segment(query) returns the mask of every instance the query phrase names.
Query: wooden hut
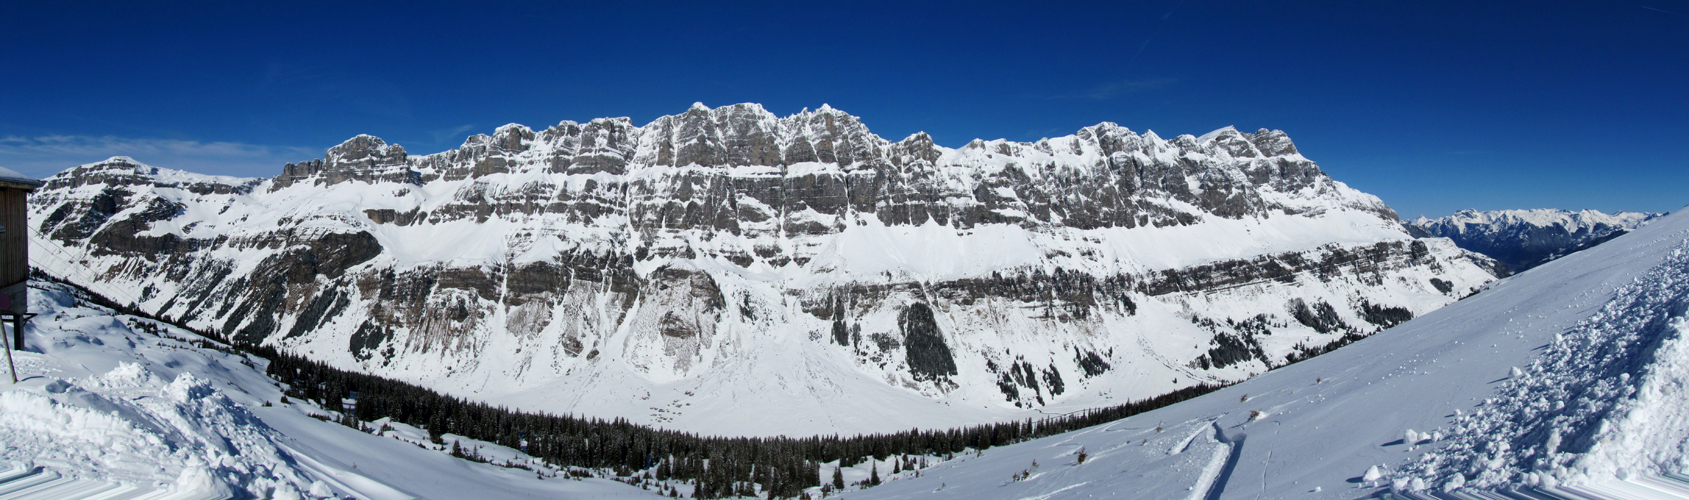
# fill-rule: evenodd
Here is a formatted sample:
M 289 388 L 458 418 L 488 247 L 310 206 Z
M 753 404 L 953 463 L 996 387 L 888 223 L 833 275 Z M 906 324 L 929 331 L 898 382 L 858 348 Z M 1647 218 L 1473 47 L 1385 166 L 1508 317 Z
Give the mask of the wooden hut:
M 12 324 L 12 348 L 23 350 L 23 324 L 32 314 L 28 312 L 27 285 L 30 269 L 28 253 L 30 231 L 27 220 L 27 198 L 29 193 L 42 186 L 42 182 L 6 168 L 0 167 L 0 320 L 9 319 Z

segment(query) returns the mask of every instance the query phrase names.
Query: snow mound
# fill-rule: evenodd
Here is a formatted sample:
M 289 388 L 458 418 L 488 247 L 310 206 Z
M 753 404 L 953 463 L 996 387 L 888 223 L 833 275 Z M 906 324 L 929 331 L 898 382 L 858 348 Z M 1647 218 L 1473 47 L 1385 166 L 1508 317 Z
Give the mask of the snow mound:
M 137 363 L 123 363 L 106 374 L 74 380 L 55 380 L 34 391 L 9 391 L 0 393 L 0 439 L 5 442 L 0 459 L 26 462 L 95 479 L 166 488 L 174 491 L 229 495 L 232 487 L 262 496 L 309 486 L 310 482 L 277 445 L 278 434 L 220 392 L 208 381 L 184 372 L 167 383 Z
M 1472 413 L 1456 418 L 1452 441 L 1439 453 L 1429 453 L 1407 468 L 1407 475 L 1437 478 L 1432 484 L 1462 483 L 1474 486 L 1580 484 L 1609 478 L 1626 479 L 1635 474 L 1660 475 L 1679 473 L 1689 466 L 1689 340 L 1683 335 L 1689 328 L 1684 312 L 1689 303 L 1689 251 L 1682 247 L 1672 251 L 1666 261 L 1618 291 L 1614 298 L 1594 314 L 1550 343 L 1537 361 L 1497 389 L 1497 396 Z

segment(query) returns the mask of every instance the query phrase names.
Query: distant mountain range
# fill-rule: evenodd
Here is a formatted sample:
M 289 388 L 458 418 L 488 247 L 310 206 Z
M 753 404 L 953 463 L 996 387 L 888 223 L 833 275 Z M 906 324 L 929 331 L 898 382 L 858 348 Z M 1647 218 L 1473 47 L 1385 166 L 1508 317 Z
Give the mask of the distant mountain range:
M 1419 237 L 1443 237 L 1451 239 L 1462 248 L 1484 254 L 1506 265 L 1511 272 L 1521 272 L 1552 260 L 1614 238 L 1664 215 L 1659 213 L 1623 212 L 1610 215 L 1594 210 L 1572 211 L 1555 209 L 1483 211 L 1465 210 L 1449 216 L 1435 219 L 1420 217 L 1407 223 L 1410 232 Z
M 893 141 L 872 134 L 859 118 L 825 106 L 781 118 L 752 103 L 711 109 L 701 105 L 638 127 L 625 118 L 565 121 L 541 131 L 514 124 L 468 138 L 458 149 L 421 156 L 366 134 L 329 149 L 323 158 L 285 166 L 274 178 L 215 177 L 153 167 L 122 157 L 73 168 L 50 178 L 30 200 L 37 268 L 156 314 L 349 369 L 392 377 L 471 399 L 522 409 L 589 415 L 720 435 L 796 435 L 907 430 L 1026 418 L 1141 399 L 1197 384 L 1239 381 L 1442 307 L 1495 279 L 1494 261 L 1440 239 L 1415 239 L 1386 204 L 1329 177 L 1279 130 L 1164 137 L 1105 123 L 1035 142 L 977 140 L 957 149 L 938 146 L 924 133 Z

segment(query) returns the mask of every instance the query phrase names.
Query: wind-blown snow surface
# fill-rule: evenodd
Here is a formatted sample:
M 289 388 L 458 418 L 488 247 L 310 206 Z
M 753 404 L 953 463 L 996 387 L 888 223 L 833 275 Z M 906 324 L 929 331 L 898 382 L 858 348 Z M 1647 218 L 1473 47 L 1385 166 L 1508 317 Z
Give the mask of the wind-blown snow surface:
M 1679 212 L 1612 241 L 1493 284 L 1482 293 L 1336 351 L 1268 373 L 1203 397 L 1101 426 L 993 450 L 861 492 L 849 491 L 846 498 L 1290 498 L 1357 498 L 1385 489 L 1434 491 L 1502 485 L 1577 486 L 1617 497 L 1637 489 L 1620 479 L 1683 470 L 1689 434 L 1689 405 L 1684 394 L 1689 362 L 1683 315 L 1689 296 L 1689 217 Z M 1081 447 L 1090 454 L 1082 465 L 1075 462 Z M 1030 479 L 1015 481 L 1013 475 L 1030 470 Z
M 140 331 L 149 321 L 79 304 L 67 293 L 50 284 L 31 290 L 31 309 L 41 314 L 25 330 L 30 351 L 13 353 L 21 382 L 0 389 L 0 462 L 17 462 L 87 481 L 120 483 L 145 491 L 231 495 L 236 498 L 321 498 L 330 495 L 383 500 L 413 498 L 612 498 L 649 497 L 651 493 L 609 480 L 536 479 L 536 472 L 468 462 L 394 438 L 380 437 L 308 416 L 325 412 L 303 403 L 279 404 L 282 392 L 262 373 L 266 361 L 201 346 L 216 346 L 191 333 L 159 324 L 161 336 Z M 517 457 L 511 449 L 501 456 Z

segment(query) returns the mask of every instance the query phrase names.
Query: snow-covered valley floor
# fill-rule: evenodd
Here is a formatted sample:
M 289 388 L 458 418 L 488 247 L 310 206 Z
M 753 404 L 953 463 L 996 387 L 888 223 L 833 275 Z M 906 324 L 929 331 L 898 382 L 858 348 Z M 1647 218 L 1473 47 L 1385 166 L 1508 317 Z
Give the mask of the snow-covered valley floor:
M 1666 217 L 1623 237 L 1498 282 L 1474 296 L 1344 348 L 1195 399 L 1100 426 L 1004 447 L 927 459 L 925 469 L 891 474 L 892 462 L 863 463 L 845 472 L 847 483 L 863 480 L 871 469 L 887 481 L 878 487 L 843 491 L 846 498 L 1353 498 L 1379 496 L 1492 495 L 1518 488 L 1588 498 L 1670 498 L 1689 451 L 1689 326 L 1689 216 Z M 30 351 L 13 354 L 21 381 L 0 391 L 0 466 L 113 486 L 101 491 L 202 496 L 412 498 L 622 498 L 657 494 L 608 479 L 573 480 L 510 449 L 467 440 L 458 443 L 496 462 L 517 462 L 530 468 L 501 467 L 452 458 L 413 426 L 372 421 L 364 431 L 319 418 L 330 414 L 305 402 L 282 402 L 282 390 L 263 373 L 264 360 L 223 350 L 191 333 L 80 303 L 58 285 L 40 283 L 31 293 L 31 309 L 41 313 L 26 330 Z M 834 462 L 821 466 L 822 479 L 831 479 Z

